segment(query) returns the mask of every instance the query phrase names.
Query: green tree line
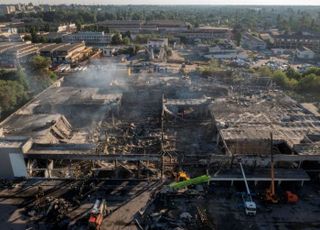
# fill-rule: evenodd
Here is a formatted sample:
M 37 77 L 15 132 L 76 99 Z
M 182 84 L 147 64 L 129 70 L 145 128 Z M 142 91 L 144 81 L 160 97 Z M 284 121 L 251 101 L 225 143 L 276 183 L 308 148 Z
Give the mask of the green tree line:
M 16 70 L 10 70 L 0 69 L 0 119 L 3 119 L 22 105 L 26 103 L 33 95 L 39 92 L 50 85 L 57 77 L 54 73 L 49 70 L 50 60 L 40 56 L 35 56 L 31 61 L 30 68 L 20 68 Z
M 316 67 L 310 67 L 306 72 L 301 73 L 290 67 L 284 71 L 279 70 L 273 71 L 266 67 L 262 67 L 257 70 L 260 76 L 264 76 L 271 77 L 277 84 L 283 88 L 288 90 L 292 90 L 296 92 L 305 94 L 312 93 L 310 94 L 320 95 L 320 68 Z

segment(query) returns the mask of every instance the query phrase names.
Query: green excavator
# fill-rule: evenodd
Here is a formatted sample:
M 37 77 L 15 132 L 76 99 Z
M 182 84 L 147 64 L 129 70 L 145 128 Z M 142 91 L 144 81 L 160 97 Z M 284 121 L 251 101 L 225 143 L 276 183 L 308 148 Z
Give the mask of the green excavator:
M 196 185 L 205 183 L 209 182 L 211 177 L 207 175 L 203 175 L 198 177 L 192 178 L 188 178 L 187 176 L 187 179 L 183 181 L 174 182 L 170 184 L 169 183 L 169 188 L 174 189 L 172 190 L 177 190 L 185 188 L 191 185 Z

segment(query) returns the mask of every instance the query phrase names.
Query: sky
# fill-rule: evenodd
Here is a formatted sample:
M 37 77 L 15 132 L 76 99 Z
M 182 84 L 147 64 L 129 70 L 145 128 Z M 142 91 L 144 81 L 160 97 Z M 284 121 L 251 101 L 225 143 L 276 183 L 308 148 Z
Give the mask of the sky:
M 213 5 L 320 5 L 320 0 L 0 0 L 0 4 L 2 3 L 6 4 L 23 3 L 27 3 L 31 2 L 37 4 L 73 4 L 71 3 L 78 4 L 113 4 L 117 5 L 138 4 L 142 4 L 165 5 L 177 5 L 179 4 L 184 5 L 191 4 L 196 5 L 200 4 Z

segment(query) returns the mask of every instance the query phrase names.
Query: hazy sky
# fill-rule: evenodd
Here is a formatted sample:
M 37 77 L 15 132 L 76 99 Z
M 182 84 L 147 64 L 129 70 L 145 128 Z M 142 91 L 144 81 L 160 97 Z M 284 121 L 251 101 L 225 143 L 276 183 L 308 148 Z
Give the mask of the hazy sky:
M 9 4 L 21 2 L 21 3 L 25 3 L 32 2 L 36 4 L 69 4 L 73 3 L 80 4 L 156 4 L 154 5 L 161 4 L 184 4 L 182 5 L 189 4 L 201 4 L 224 5 L 228 4 L 233 5 L 320 5 L 320 0 L 0 0 L 0 3 Z

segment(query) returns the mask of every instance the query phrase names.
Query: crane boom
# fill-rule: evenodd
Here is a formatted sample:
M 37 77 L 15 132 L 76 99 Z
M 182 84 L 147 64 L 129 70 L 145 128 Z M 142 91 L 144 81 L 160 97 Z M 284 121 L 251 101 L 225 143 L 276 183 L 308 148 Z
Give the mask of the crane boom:
M 253 201 L 250 190 L 248 185 L 246 176 L 241 162 L 240 165 L 240 166 L 242 174 L 245 184 L 247 192 L 247 193 L 245 196 L 243 193 L 242 198 L 244 203 L 245 213 L 248 215 L 252 216 L 256 215 L 256 203 Z
M 273 135 L 271 131 L 270 136 L 270 140 L 271 144 L 269 145 L 271 145 L 270 149 L 271 161 L 271 190 L 272 194 L 275 194 L 274 176 L 274 168 L 273 153 Z
M 240 164 L 242 175 L 244 179 L 245 184 L 248 196 L 249 194 L 251 198 L 251 193 L 248 185 L 246 176 L 243 168 L 242 163 L 241 162 Z

